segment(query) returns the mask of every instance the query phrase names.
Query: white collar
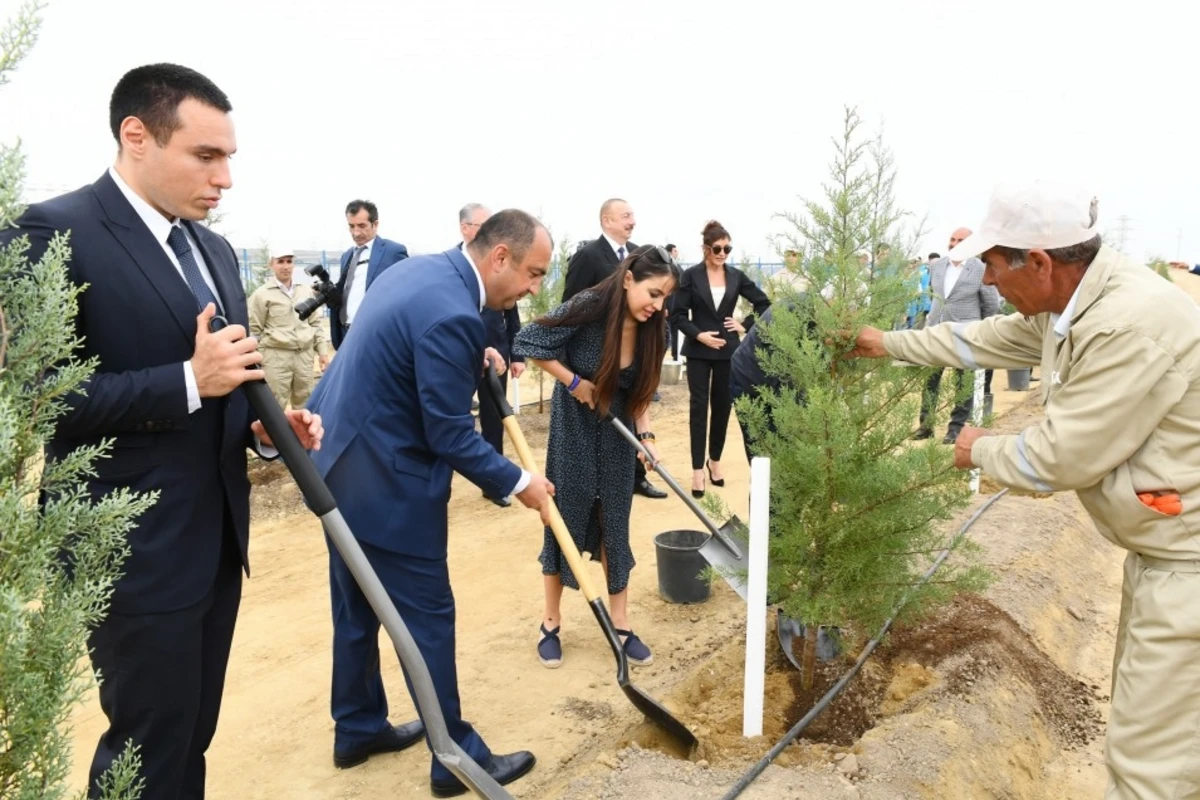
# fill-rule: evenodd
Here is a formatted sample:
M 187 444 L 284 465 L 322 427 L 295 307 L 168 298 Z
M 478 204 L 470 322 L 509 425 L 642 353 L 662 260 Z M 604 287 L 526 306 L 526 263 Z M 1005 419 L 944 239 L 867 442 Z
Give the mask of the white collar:
M 629 253 L 629 248 L 628 244 L 620 245 L 606 233 L 602 232 L 602 236 L 609 244 L 615 255 L 620 248 L 624 248 L 627 257 Z
M 278 287 L 290 296 L 295 289 L 296 283 L 294 277 L 291 287 L 286 286 L 276 278 L 272 278 Z
M 1060 340 L 1065 338 L 1070 331 L 1071 323 L 1079 296 L 1083 281 L 1081 280 L 1072 295 L 1062 313 L 1060 314 L 1051 313 L 1050 317 L 1055 335 Z
M 378 237 L 372 237 L 366 244 L 361 246 L 363 249 L 363 254 L 368 254 L 372 249 L 374 241 Z M 360 246 L 355 245 L 355 250 Z
M 168 237 L 172 228 L 179 225 L 179 220 L 169 220 L 165 217 L 132 189 L 121 177 L 114 167 L 109 167 L 109 174 L 123 195 L 158 242 L 164 246 L 168 246 Z
M 480 292 L 480 313 L 484 309 L 486 302 L 486 288 L 480 272 L 468 251 L 468 247 L 464 244 L 461 250 L 462 253 L 471 267 L 477 279 Z

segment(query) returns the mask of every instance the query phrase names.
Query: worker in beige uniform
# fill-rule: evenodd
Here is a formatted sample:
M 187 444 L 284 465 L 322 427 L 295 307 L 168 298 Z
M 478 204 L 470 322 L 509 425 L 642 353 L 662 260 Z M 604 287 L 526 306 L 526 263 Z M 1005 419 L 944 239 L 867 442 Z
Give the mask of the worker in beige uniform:
M 1126 550 L 1121 610 L 1116 642 L 1106 759 L 1109 775 L 1108 800 L 1200 798 L 1200 536 L 1200 348 L 1200 309 L 1181 289 L 1102 243 L 1096 228 L 1096 200 L 1038 182 L 1032 186 L 996 190 L 981 228 L 949 253 L 953 261 L 981 255 L 986 264 L 985 283 L 996 286 L 1020 313 L 972 322 L 948 323 L 917 331 L 884 332 L 866 327 L 856 340 L 855 357 L 894 357 L 918 364 L 956 368 L 1020 368 L 1040 364 L 1045 420 L 1014 435 L 993 435 L 979 428 L 965 427 L 954 445 L 957 468 L 977 468 L 1008 487 L 1039 492 L 1074 490 L 1104 537 Z
M 249 324 L 251 335 L 257 338 L 267 384 L 281 408 L 286 408 L 290 400 L 292 408 L 302 408 L 313 391 L 314 383 L 314 361 L 319 357 L 322 370 L 329 364 L 331 349 L 321 313 L 314 313 L 306 320 L 300 320 L 294 309 L 296 305 L 312 296 L 310 286 L 293 283 L 294 254 L 291 250 L 271 249 L 270 266 L 274 276 L 252 294 L 249 301 Z

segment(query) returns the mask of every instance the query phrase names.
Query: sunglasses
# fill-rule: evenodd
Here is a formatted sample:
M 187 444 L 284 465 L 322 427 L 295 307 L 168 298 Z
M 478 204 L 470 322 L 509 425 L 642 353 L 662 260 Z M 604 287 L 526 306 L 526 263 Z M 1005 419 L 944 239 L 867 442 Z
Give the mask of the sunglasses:
M 634 260 L 648 256 L 652 253 L 656 253 L 658 257 L 663 263 L 670 264 L 675 264 L 675 259 L 672 258 L 666 249 L 660 246 L 650 245 L 645 245 L 630 253 L 630 264 Z
M 723 253 L 727 255 L 732 254 L 733 249 L 731 245 L 719 246 L 712 246 L 706 245 L 706 248 L 715 255 L 719 255 Z

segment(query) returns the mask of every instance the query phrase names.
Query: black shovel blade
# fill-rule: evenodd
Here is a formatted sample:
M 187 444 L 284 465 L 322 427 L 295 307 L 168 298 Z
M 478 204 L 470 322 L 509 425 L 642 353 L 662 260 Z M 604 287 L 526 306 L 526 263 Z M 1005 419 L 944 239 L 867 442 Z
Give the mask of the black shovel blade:
M 652 722 L 678 742 L 689 755 L 698 742 L 694 734 L 658 702 L 630 682 L 628 661 L 607 609 L 598 597 L 589 603 L 593 612 L 612 648 L 617 661 L 617 679 L 620 687 L 632 704 Z

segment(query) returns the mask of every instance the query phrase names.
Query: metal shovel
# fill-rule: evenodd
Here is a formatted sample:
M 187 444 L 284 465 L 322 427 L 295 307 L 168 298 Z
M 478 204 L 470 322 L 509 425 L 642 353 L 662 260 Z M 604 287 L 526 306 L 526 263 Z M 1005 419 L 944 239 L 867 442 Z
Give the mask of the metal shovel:
M 697 743 L 696 736 L 663 706 L 630 682 L 628 660 L 607 609 L 588 577 L 585 564 L 555 503 L 550 501 L 551 530 L 616 657 L 618 684 L 631 703 L 649 719 L 681 744 L 689 754 Z M 489 363 L 487 370 L 488 393 L 525 469 L 531 472 L 537 471 L 536 463 L 501 386 L 494 367 Z
M 743 526 L 735 515 L 719 529 L 695 501 L 675 480 L 660 463 L 655 462 L 646 449 L 633 433 L 610 412 L 606 417 L 646 460 L 702 522 L 711 535 L 698 551 L 736 593 L 745 601 L 747 594 L 744 573 L 748 566 L 746 560 L 747 542 L 739 531 Z
M 512 796 L 504 789 L 450 737 L 429 670 L 414 640 L 336 505 L 336 501 L 263 380 L 245 382 L 242 387 L 271 440 L 300 489 L 308 506 L 322 522 L 325 529 L 390 638 L 412 684 L 416 702 L 435 757 L 476 795 L 494 800 L 512 800 Z M 225 327 L 228 321 L 216 315 L 210 322 L 210 328 L 215 331 Z
M 744 556 L 747 550 L 747 542 L 740 532 L 743 525 L 735 515 L 719 529 L 693 499 L 679 485 L 660 463 L 655 463 L 653 468 L 667 483 L 704 524 L 711 534 L 710 539 L 700 549 L 700 553 L 718 572 L 742 599 L 746 599 L 747 588 L 741 572 L 746 568 Z M 803 630 L 799 622 L 777 609 L 776 618 L 776 630 L 778 641 L 786 657 L 797 669 L 801 668 L 793 652 L 793 640 L 803 637 Z M 640 441 L 620 420 L 610 413 L 607 418 L 630 443 L 651 463 L 652 459 Z M 823 630 L 817 644 L 820 649 L 826 638 Z

